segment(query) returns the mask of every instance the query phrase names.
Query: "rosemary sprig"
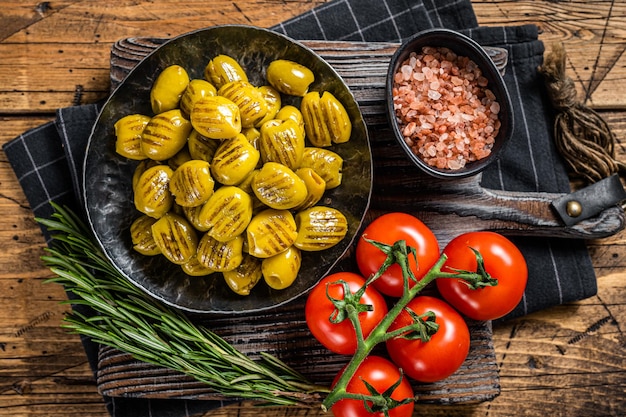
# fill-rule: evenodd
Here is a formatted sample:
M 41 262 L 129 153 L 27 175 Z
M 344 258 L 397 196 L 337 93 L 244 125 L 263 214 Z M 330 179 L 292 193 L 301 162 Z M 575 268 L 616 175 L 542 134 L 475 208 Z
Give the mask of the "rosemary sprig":
M 330 392 L 328 388 L 315 385 L 275 357 L 262 352 L 257 359 L 253 359 L 240 352 L 226 341 L 206 328 L 192 323 L 183 313 L 149 297 L 120 274 L 109 261 L 95 243 L 88 229 L 76 214 L 53 203 L 55 212 L 50 219 L 36 219 L 50 231 L 53 241 L 42 259 L 56 276 L 47 281 L 61 284 L 77 298 L 67 300 L 68 304 L 87 306 L 97 313 L 85 315 L 75 309 L 67 315 L 62 326 L 75 333 L 90 337 L 94 342 L 113 347 L 130 354 L 138 360 L 176 370 L 193 377 L 206 384 L 217 393 L 227 398 L 240 399 L 253 399 L 271 405 L 320 404 L 322 393 Z

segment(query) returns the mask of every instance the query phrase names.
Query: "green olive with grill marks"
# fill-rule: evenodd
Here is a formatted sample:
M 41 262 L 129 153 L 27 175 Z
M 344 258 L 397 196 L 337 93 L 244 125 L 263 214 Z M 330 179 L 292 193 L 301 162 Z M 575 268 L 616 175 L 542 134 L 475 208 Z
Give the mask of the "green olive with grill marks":
M 214 194 L 214 181 L 211 175 L 210 164 L 203 160 L 192 160 L 186 162 L 174 171 L 170 183 L 170 190 L 175 198 L 176 203 L 183 207 L 198 206 L 204 204 Z
M 238 106 L 230 100 L 221 96 L 203 97 L 196 101 L 190 113 L 191 126 L 202 135 L 212 139 L 226 139 L 231 138 L 240 133 L 242 128 L 240 111 Z
M 303 97 L 300 108 L 303 116 L 306 135 L 310 142 L 317 147 L 327 147 L 333 144 L 346 143 L 350 138 L 352 129 L 352 125 L 349 117 L 342 103 L 331 93 L 325 90 L 320 97 L 320 92 L 312 92 L 308 93 Z
M 245 81 L 249 81 L 246 73 L 238 62 L 230 56 L 221 54 L 211 59 L 205 68 L 204 73 L 205 79 L 213 84 L 218 89 L 227 83 L 240 80 Z
M 189 121 L 183 117 L 179 109 L 174 109 L 156 115 L 148 122 L 143 131 L 141 145 L 143 152 L 148 158 L 159 161 L 164 161 L 174 156 L 185 146 L 192 127 Z
M 266 162 L 255 176 L 252 183 L 253 191 L 259 200 L 269 207 L 280 210 L 285 210 L 292 209 L 303 203 L 307 195 L 307 190 L 304 181 L 296 175 L 294 171 L 282 164 L 274 162 Z
M 312 147 L 305 147 L 301 164 L 301 168 L 312 168 L 326 183 L 326 190 L 338 187 L 342 182 L 343 168 L 343 158 L 336 153 L 328 149 Z
M 322 206 L 315 206 L 308 209 L 300 211 L 296 215 L 295 219 L 298 227 L 298 235 L 293 245 L 304 251 L 318 251 L 327 249 L 336 245 L 346 236 L 348 229 L 348 225 L 347 220 L 343 214 L 335 208 Z
M 261 133 L 259 142 L 259 146 L 261 153 L 261 157 L 264 162 L 277 162 L 282 164 L 293 170 L 297 169 L 300 165 L 304 151 L 305 145 L 305 139 L 302 131 L 293 119 L 283 120 L 275 119 L 265 123 L 261 128 Z
M 189 119 L 191 110 L 197 101 L 205 97 L 214 96 L 217 94 L 217 90 L 215 86 L 207 81 L 202 79 L 192 79 L 189 83 L 182 95 L 180 101 L 180 108 L 183 115 Z
M 140 114 L 133 114 L 122 117 L 114 125 L 116 140 L 116 152 L 120 155 L 133 160 L 143 160 L 147 158 L 141 147 L 142 134 L 145 127 L 152 117 Z
M 243 134 L 239 134 L 234 137 L 222 142 L 216 151 L 211 164 L 211 169 L 214 179 L 220 183 L 226 185 L 237 185 L 251 172 L 255 169 L 260 158 L 260 153 L 246 138 Z
M 242 236 L 238 236 L 226 242 L 220 242 L 205 233 L 200 240 L 197 251 L 197 258 L 200 264 L 212 270 L 219 272 L 231 271 L 241 264 L 243 260 L 243 242 L 244 240 Z
M 221 186 L 215 192 L 203 206 L 198 217 L 198 221 L 202 228 L 207 230 L 207 234 L 218 241 L 223 242 L 230 240 L 244 232 L 252 217 L 253 204 L 250 195 L 237 186 Z
M 174 200 L 169 188 L 170 181 L 174 171 L 168 165 L 157 165 L 145 170 L 140 176 L 134 189 L 134 204 L 137 210 L 153 218 L 160 218 L 172 208 Z
M 142 215 L 133 221 L 130 227 L 131 238 L 134 250 L 146 256 L 152 256 L 160 254 L 161 252 L 159 248 L 156 244 L 153 237 L 151 227 L 158 220 L 146 215 Z
M 246 234 L 248 253 L 251 255 L 262 259 L 271 257 L 287 249 L 292 246 L 297 236 L 297 229 L 294 217 L 290 211 L 284 210 L 266 209 L 255 215 L 250 222 L 246 230 Z
M 248 254 L 244 254 L 241 264 L 233 270 L 223 272 L 223 278 L 230 289 L 234 292 L 239 295 L 247 296 L 255 285 L 259 282 L 262 277 L 261 262 L 259 259 Z
M 188 262 L 196 253 L 198 242 L 198 238 L 195 230 L 191 224 L 182 216 L 172 213 L 166 213 L 152 225 L 152 234 L 156 244 L 159 248 L 164 256 L 171 262 L 175 264 L 181 265 Z
M 262 92 L 253 85 L 245 81 L 240 80 L 227 83 L 218 90 L 218 95 L 227 98 L 239 107 L 241 118 L 241 124 L 243 128 L 254 127 L 258 122 L 264 118 L 268 110 L 268 105 Z

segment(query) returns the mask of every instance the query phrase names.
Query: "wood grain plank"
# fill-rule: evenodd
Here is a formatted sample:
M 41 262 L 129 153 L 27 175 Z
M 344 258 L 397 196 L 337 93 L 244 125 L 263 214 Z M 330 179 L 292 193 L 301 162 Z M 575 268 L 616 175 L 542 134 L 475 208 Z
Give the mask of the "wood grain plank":
M 254 0 L 235 5 L 224 0 L 209 7 L 201 1 L 186 2 L 184 7 L 173 7 L 171 2 L 159 1 L 148 4 L 133 2 L 119 2 L 104 8 L 96 2 L 55 2 L 43 17 L 21 2 L 13 3 L 15 7 L 6 19 L 16 22 L 0 33 L 0 56 L 13 57 L 4 60 L 0 70 L 0 114 L 49 111 L 76 103 L 76 94 L 84 104 L 105 97 L 108 85 L 108 50 L 115 41 L 128 37 L 171 37 L 196 29 L 218 24 L 239 23 L 268 27 L 278 23 L 281 17 L 294 16 L 324 2 L 286 2 Z M 529 2 L 515 1 L 486 2 L 476 1 L 474 5 L 480 23 L 486 25 L 538 24 L 542 31 L 540 38 L 549 46 L 554 40 L 564 41 L 568 53 L 568 72 L 575 80 L 580 97 L 596 108 L 625 108 L 624 98 L 615 84 L 624 75 L 623 52 L 626 41 L 624 2 L 599 1 L 551 2 L 546 0 Z M 594 62 L 599 52 L 600 60 Z M 219 9 L 222 13 L 210 13 Z M 41 76 L 44 68 L 46 76 Z
M 540 38 L 545 44 L 549 52 L 552 42 L 563 42 L 568 54 L 568 75 L 574 79 L 580 100 L 595 108 L 625 108 L 626 100 L 615 82 L 626 77 L 626 70 L 623 64 L 623 57 L 626 46 L 626 3 L 612 0 L 580 1 L 524 1 L 508 0 L 493 2 L 492 1 L 472 1 L 480 25 L 500 25 L 537 24 L 541 32 Z

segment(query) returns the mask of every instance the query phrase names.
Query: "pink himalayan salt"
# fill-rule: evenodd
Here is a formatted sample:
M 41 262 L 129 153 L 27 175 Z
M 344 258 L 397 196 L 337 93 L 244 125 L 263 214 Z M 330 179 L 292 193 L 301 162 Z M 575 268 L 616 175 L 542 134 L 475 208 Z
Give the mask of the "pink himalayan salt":
M 420 53 L 411 53 L 394 76 L 394 108 L 401 131 L 411 149 L 428 164 L 443 169 L 461 169 L 469 162 L 485 158 L 490 154 L 500 127 L 498 116 L 500 105 L 492 91 L 487 88 L 487 80 L 474 62 L 467 57 L 459 56 L 447 48 L 424 47 Z

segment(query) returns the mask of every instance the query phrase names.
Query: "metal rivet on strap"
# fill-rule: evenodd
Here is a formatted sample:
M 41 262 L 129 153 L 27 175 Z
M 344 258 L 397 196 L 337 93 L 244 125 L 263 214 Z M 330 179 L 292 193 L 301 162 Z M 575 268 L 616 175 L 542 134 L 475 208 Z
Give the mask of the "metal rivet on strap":
M 567 214 L 571 217 L 577 217 L 581 215 L 582 213 L 582 206 L 579 202 L 575 200 L 572 200 L 567 202 L 566 209 Z

